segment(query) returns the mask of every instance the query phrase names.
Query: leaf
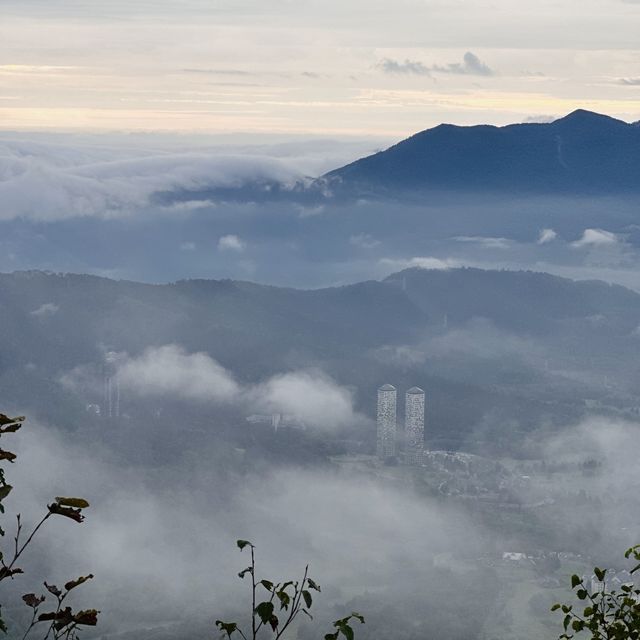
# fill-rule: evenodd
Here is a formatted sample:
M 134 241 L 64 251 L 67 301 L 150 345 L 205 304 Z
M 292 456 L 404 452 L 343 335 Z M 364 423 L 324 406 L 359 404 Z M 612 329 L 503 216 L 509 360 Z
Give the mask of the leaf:
M 564 619 L 563 622 L 563 626 L 565 631 L 567 630 L 572 618 L 570 614 L 567 614 Z
M 73 616 L 73 620 L 75 624 L 87 626 L 97 626 L 97 615 L 100 612 L 94 609 L 88 610 L 83 610 L 79 612 Z
M 238 573 L 238 577 L 240 577 L 241 579 L 245 579 L 244 578 L 247 573 L 253 573 L 253 569 L 252 567 L 248 567 Z
M 361 624 L 365 624 L 365 620 L 363 616 L 360 614 L 356 612 L 352 612 L 350 617 L 357 619 Z
M 261 603 L 256 606 L 255 612 L 260 618 L 263 623 L 268 623 L 272 617 L 274 613 L 274 607 L 273 603 L 265 601 Z
M 588 594 L 588 592 L 584 589 L 579 589 L 576 593 L 577 597 L 581 600 L 583 600 L 587 598 Z
M 307 608 L 310 608 L 312 605 L 312 597 L 309 591 L 303 589 L 302 594 Z
M 595 566 L 594 571 L 594 572 L 599 581 L 604 581 L 606 573 L 606 570 L 603 570 Z
M 274 632 L 278 629 L 279 621 L 276 615 L 272 615 L 269 619 L 269 623 L 271 627 Z
M 14 462 L 17 456 L 14 453 L 0 449 L 0 460 L 7 460 L 12 463 Z
M 48 506 L 50 513 L 60 515 L 71 519 L 79 523 L 83 522 L 84 518 L 80 510 L 60 505 L 57 503 L 53 503 Z
M 13 487 L 9 484 L 5 484 L 5 485 L 0 486 L 0 501 L 5 499 L 11 491 Z
M 45 595 L 37 596 L 33 593 L 29 593 L 22 596 L 22 600 L 24 601 L 26 605 L 34 609 L 38 607 L 41 603 L 45 601 Z
M 353 640 L 354 638 L 354 633 L 352 627 L 347 624 L 344 624 L 339 627 L 339 631 L 345 636 L 346 640 Z
M 581 584 L 581 580 L 579 576 L 574 574 L 574 575 L 571 576 L 571 587 L 574 588 L 580 584 Z
M 50 585 L 45 582 L 44 581 L 44 585 L 48 591 L 57 597 L 62 595 L 62 591 L 56 586 L 54 585 Z
M 552 612 L 557 610 L 560 609 L 561 605 L 560 603 L 557 603 L 553 605 L 550 610 L 552 611 Z
M 26 418 L 23 416 L 18 417 L 14 418 L 11 418 L 4 414 L 0 414 L 0 426 L 9 425 L 9 424 L 18 423 L 24 422 Z
M 266 589 L 271 592 L 273 589 L 274 585 L 275 584 L 268 580 L 261 580 L 259 584 L 260 584 Z
M 56 502 L 60 505 L 79 509 L 88 508 L 90 505 L 88 501 L 82 498 L 56 497 Z
M 9 569 L 6 567 L 0 567 L 0 580 L 11 577 L 14 575 L 24 573 L 22 569 L 18 568 Z
M 290 598 L 289 594 L 285 591 L 281 590 L 276 592 L 276 596 L 279 598 L 280 602 L 281 609 L 288 609 L 288 607 L 290 603 Z
M 227 623 L 220 620 L 216 620 L 215 625 L 222 631 L 226 633 L 229 639 L 233 633 L 238 630 L 237 623 Z
M 90 575 L 79 577 L 78 579 L 67 582 L 64 586 L 65 590 L 69 591 L 89 580 L 94 578 L 93 574 L 88 574 Z
M 252 547 L 253 549 L 253 545 L 248 541 L 244 540 L 237 540 L 236 544 L 240 550 L 242 550 L 247 546 Z
M 320 592 L 321 590 L 320 586 L 313 580 L 311 578 L 307 578 L 307 583 L 309 587 L 310 588 Z

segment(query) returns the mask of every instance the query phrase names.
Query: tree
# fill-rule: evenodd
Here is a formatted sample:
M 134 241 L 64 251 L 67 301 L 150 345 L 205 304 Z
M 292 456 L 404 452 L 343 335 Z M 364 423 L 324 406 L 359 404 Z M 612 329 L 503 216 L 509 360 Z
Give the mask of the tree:
M 584 603 L 579 613 L 573 605 L 556 603 L 551 611 L 561 611 L 564 615 L 563 623 L 564 633 L 559 636 L 559 640 L 571 640 L 576 634 L 583 633 L 589 634 L 592 640 L 638 640 L 640 636 L 640 589 L 635 588 L 632 583 L 621 584 L 619 590 L 607 588 L 607 570 L 596 567 L 593 572 L 598 582 L 598 588 L 591 590 L 584 579 L 574 574 L 571 579 L 571 586 L 578 600 Z M 624 556 L 628 559 L 633 557 L 637 565 L 630 571 L 631 575 L 640 569 L 640 544 L 627 550 Z
M 310 610 L 313 603 L 312 591 L 319 593 L 322 589 L 308 574 L 308 565 L 306 566 L 301 580 L 278 583 L 265 579 L 258 580 L 256 576 L 255 546 L 247 540 L 238 540 L 237 545 L 241 552 L 247 547 L 251 554 L 251 563 L 237 575 L 242 579 L 249 575 L 251 579 L 251 629 L 245 631 L 235 622 L 227 622 L 217 619 L 215 624 L 229 640 L 236 633 L 246 640 L 256 640 L 263 630 L 273 633 L 272 640 L 280 640 L 301 612 L 312 620 Z M 339 640 L 340 635 L 346 640 L 354 640 L 353 620 L 364 624 L 364 617 L 353 611 L 351 614 L 332 623 L 335 631 L 325 634 L 324 640 Z M 267 592 L 267 599 L 258 603 L 258 593 L 263 590 Z
M 45 638 L 73 640 L 76 636 L 77 630 L 84 626 L 96 626 L 98 612 L 94 609 L 87 609 L 74 612 L 70 606 L 64 606 L 67 597 L 72 590 L 94 577 L 90 574 L 67 582 L 62 589 L 44 582 L 45 589 L 55 598 L 53 609 L 41 613 L 41 608 L 48 597 L 31 593 L 23 595 L 22 600 L 32 611 L 30 624 L 23 635 L 24 640 L 35 627 L 42 626 L 45 630 Z M 17 578 L 24 571 L 18 566 L 18 562 L 46 522 L 53 517 L 64 517 L 81 524 L 84 519 L 83 510 L 89 507 L 89 503 L 83 498 L 56 497 L 47 507 L 46 511 L 39 521 L 26 534 L 20 512 L 16 516 L 16 526 L 13 541 L 8 550 L 0 549 L 0 581 Z M 14 434 L 22 428 L 25 418 L 21 417 L 12 418 L 0 413 L 0 438 L 9 434 Z M 4 466 L 0 465 L 0 514 L 5 514 L 4 500 L 8 497 L 13 488 L 7 480 Z M 0 448 L 0 463 L 14 463 L 17 457 L 13 452 Z M 2 602 L 0 604 L 0 630 L 7 633 L 7 627 L 1 615 Z M 5 537 L 5 530 L 0 526 L 0 537 Z

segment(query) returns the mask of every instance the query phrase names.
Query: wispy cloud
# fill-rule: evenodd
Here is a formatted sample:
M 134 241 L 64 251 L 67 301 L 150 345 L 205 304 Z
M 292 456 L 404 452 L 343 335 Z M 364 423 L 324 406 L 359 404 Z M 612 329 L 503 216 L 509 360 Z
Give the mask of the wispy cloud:
M 429 270 L 444 270 L 461 266 L 460 262 L 448 258 L 444 259 L 429 257 L 415 257 L 408 259 L 401 259 L 383 258 L 378 262 L 381 266 L 390 268 L 396 270 L 400 270 L 410 268 L 417 268 Z
M 575 248 L 602 246 L 611 246 L 618 243 L 619 239 L 617 235 L 611 232 L 601 229 L 585 229 L 581 238 L 571 243 L 571 246 Z
M 237 235 L 230 234 L 221 237 L 218 242 L 218 249 L 222 251 L 228 251 L 243 252 L 246 248 L 246 243 Z
M 365 233 L 358 233 L 360 234 L 352 235 L 349 239 L 349 243 L 354 246 L 359 248 L 366 249 L 373 249 L 380 246 L 381 242 L 369 234 Z
M 429 76 L 433 74 L 450 74 L 484 76 L 494 76 L 496 72 L 473 53 L 468 51 L 464 54 L 462 62 L 448 63 L 443 65 L 439 64 L 427 65 L 422 62 L 408 59 L 401 61 L 388 58 L 384 59 L 378 66 L 384 73 L 391 74 L 397 74 Z
M 537 239 L 537 244 L 545 244 L 551 242 L 557 238 L 557 233 L 553 229 L 549 228 L 545 228 L 540 231 L 538 241 Z
M 479 236 L 456 236 L 454 239 L 459 242 L 475 244 L 487 249 L 506 249 L 510 247 L 513 241 L 503 237 Z
M 412 75 L 418 75 L 427 76 L 431 74 L 431 69 L 421 62 L 407 59 L 403 61 L 399 61 L 388 58 L 385 58 L 378 66 L 383 72 L 389 74 Z

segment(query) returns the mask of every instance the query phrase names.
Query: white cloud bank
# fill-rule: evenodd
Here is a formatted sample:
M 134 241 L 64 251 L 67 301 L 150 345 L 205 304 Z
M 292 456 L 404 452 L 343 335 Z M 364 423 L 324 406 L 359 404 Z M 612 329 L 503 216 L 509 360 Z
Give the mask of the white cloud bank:
M 572 247 L 577 248 L 603 246 L 609 246 L 617 244 L 619 240 L 618 236 L 611 232 L 601 229 L 596 229 L 589 228 L 584 230 L 582 237 L 578 240 L 571 243 Z
M 137 357 L 121 356 L 118 369 L 121 384 L 141 396 L 171 396 L 204 402 L 241 404 L 254 412 L 294 414 L 310 427 L 334 429 L 362 422 L 365 418 L 356 412 L 351 392 L 337 384 L 332 378 L 317 370 L 299 370 L 276 375 L 261 383 L 245 385 L 238 382 L 232 374 L 206 353 L 188 353 L 176 344 L 150 348 Z
M 241 238 L 236 235 L 231 234 L 220 237 L 218 244 L 218 249 L 222 251 L 229 251 L 242 252 L 246 249 L 246 244 Z

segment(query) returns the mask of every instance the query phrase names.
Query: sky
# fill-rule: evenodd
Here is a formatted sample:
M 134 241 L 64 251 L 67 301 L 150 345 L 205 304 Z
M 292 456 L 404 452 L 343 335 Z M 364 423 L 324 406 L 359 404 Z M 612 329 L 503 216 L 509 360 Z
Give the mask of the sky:
M 640 1 L 634 0 L 381 0 L 184 0 L 180 1 L 116 0 L 104 4 L 89 0 L 0 0 L 0 129 L 13 131 L 164 132 L 223 134 L 399 138 L 444 121 L 461 124 L 514 122 L 547 119 L 583 107 L 632 121 L 640 119 Z

